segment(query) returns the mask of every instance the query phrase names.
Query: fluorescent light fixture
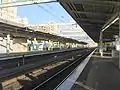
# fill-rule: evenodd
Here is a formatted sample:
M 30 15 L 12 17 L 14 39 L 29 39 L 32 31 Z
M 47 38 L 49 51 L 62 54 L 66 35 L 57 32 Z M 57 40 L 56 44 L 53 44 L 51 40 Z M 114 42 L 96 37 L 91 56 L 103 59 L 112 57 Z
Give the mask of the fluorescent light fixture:
M 111 25 L 108 25 L 104 28 L 106 29 Z
M 106 29 L 102 29 L 102 33 L 104 30 Z
M 104 28 L 103 27 L 102 32 L 105 30 L 113 24 L 118 20 L 119 20 L 119 17 L 116 18 L 108 25 Z
M 118 19 L 119 21 L 119 17 L 116 18 L 116 19 L 111 22 L 111 24 L 114 24 Z
M 103 31 L 107 29 L 110 25 L 111 24 L 107 25 L 104 29 L 101 30 Z

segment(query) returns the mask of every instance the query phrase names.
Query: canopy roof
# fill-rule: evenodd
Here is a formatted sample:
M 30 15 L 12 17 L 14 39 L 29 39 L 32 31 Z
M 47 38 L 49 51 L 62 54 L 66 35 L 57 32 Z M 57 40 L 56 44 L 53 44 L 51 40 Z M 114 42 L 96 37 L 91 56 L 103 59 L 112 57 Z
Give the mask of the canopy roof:
M 99 42 L 100 32 L 103 28 L 108 22 L 108 21 L 112 20 L 112 17 L 113 19 L 118 11 L 119 13 L 120 5 L 120 0 L 59 0 L 60 3 L 73 18 L 84 30 L 95 42 Z M 116 22 L 116 23 L 112 25 L 103 32 L 103 40 L 106 41 L 110 41 L 114 40 L 114 35 L 118 35 L 118 22 Z

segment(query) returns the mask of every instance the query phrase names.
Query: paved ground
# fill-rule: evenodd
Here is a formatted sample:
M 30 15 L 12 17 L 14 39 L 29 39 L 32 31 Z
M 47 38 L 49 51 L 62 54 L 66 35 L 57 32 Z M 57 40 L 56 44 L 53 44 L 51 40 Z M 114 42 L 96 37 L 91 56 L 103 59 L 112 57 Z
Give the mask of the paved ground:
M 120 90 L 120 71 L 117 67 L 114 62 L 116 62 L 115 59 L 113 59 L 109 57 L 99 58 L 101 57 L 94 57 L 90 60 L 92 60 L 92 65 L 90 65 L 90 70 L 88 75 L 85 81 L 85 83 L 88 85 L 83 87 L 86 87 L 90 89 L 84 89 L 80 86 L 81 81 L 80 77 L 76 82 L 78 84 L 74 84 L 73 88 L 72 86 L 72 90 L 92 90 L 89 88 L 94 88 L 96 90 Z M 83 79 L 82 82 L 84 81 Z M 88 86 L 90 87 L 87 87 Z

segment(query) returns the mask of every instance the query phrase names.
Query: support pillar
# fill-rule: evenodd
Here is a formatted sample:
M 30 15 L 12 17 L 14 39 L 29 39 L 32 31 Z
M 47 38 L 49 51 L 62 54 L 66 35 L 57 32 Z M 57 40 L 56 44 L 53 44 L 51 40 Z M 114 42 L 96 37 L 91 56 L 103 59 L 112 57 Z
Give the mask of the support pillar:
M 8 33 L 6 43 L 6 53 L 8 53 L 9 55 L 10 49 L 10 35 Z
M 33 41 L 34 40 L 30 39 L 31 44 L 30 49 L 30 51 L 33 51 L 33 47 L 34 43 L 33 45 Z
M 38 51 L 38 47 L 37 43 L 38 45 L 37 40 L 38 39 L 34 38 L 34 43 L 33 44 L 34 46 L 33 47 L 35 51 Z
M 101 30 L 100 35 L 100 42 L 99 51 L 102 58 L 103 55 L 103 32 Z
M 28 46 L 28 52 L 33 50 L 33 42 L 31 38 L 27 40 Z
M 58 45 L 59 50 L 60 48 L 60 42 L 58 40 L 58 44 L 57 42 Z
M 118 35 L 119 43 L 119 69 L 120 67 L 120 11 L 119 14 L 119 37 Z

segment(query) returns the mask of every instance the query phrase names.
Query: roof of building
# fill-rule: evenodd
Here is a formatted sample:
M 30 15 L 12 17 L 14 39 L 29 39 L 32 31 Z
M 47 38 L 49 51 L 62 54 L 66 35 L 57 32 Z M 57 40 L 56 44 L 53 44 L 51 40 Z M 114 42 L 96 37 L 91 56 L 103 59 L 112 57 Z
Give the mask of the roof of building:
M 95 42 L 99 42 L 100 32 L 107 23 L 109 23 L 112 18 L 115 18 L 117 16 L 116 13 L 119 12 L 120 2 L 119 0 L 58 0 L 63 7 L 63 8 L 67 9 L 66 10 L 74 19 L 84 30 Z M 117 22 L 113 24 L 103 32 L 103 39 L 106 43 L 106 41 L 110 41 L 114 40 L 114 35 L 118 35 L 118 22 Z

